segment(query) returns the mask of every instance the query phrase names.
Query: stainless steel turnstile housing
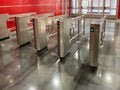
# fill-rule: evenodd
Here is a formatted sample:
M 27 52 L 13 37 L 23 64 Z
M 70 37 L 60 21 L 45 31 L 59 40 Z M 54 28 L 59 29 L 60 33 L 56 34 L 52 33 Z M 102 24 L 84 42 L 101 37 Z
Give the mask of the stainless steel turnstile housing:
M 89 58 L 89 65 L 95 67 L 97 67 L 99 63 L 98 62 L 98 55 L 99 51 L 100 37 L 100 31 L 101 33 L 100 28 L 100 22 L 99 21 L 95 21 L 91 23 L 90 28 L 90 45 Z
M 58 28 L 58 49 L 59 55 L 62 59 L 63 58 L 69 53 L 70 46 L 69 37 L 70 29 L 72 29 L 72 22 L 71 21 L 73 20 L 69 19 L 66 19 L 60 22 L 60 26 L 58 26 L 59 30 Z M 59 27 L 60 27 L 60 28 L 59 29 Z
M 33 25 L 34 29 L 34 34 L 35 46 L 36 50 L 40 51 L 41 50 L 47 47 L 47 41 L 46 28 L 46 18 L 42 18 L 38 17 L 40 18 L 34 18 L 33 22 L 34 20 L 33 24 L 34 23 Z
M 106 15 L 100 19 L 96 20 L 93 20 L 93 22 L 91 22 L 90 29 L 90 43 L 89 58 L 89 65 L 93 67 L 98 67 L 99 63 L 98 58 L 99 60 L 99 56 L 100 46 L 104 45 L 103 44 L 103 39 L 105 38 L 105 34 L 106 20 L 107 16 Z
M 10 31 L 8 31 L 7 26 L 7 24 L 6 23 L 9 18 L 9 15 L 7 14 L 0 14 L 0 40 L 5 38 L 9 37 L 10 33 Z
M 16 17 L 16 31 L 17 37 L 17 41 L 19 45 L 23 45 L 29 42 L 30 42 L 30 35 L 28 25 L 29 22 L 30 24 L 30 16 L 18 16 L 20 17 Z

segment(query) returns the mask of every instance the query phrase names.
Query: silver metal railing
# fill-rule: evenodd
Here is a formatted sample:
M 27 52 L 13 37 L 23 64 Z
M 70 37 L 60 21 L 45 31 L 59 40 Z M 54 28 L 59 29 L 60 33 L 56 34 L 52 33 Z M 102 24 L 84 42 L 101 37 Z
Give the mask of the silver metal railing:
M 71 41 L 78 37 L 78 41 L 79 39 L 80 34 L 83 35 L 85 35 L 85 15 L 80 15 L 82 16 L 78 16 L 74 18 L 72 18 L 72 21 L 73 27 L 70 31 L 70 42 L 73 42 Z
M 46 23 L 47 27 L 47 31 L 48 37 L 49 37 L 53 36 L 57 34 L 57 21 L 61 21 L 67 18 L 69 16 L 65 14 L 65 15 L 54 16 L 52 17 L 47 18 Z
M 37 16 L 33 18 L 34 25 L 33 23 L 34 36 L 35 46 L 36 50 L 40 51 L 44 48 L 49 46 L 47 45 L 49 41 L 48 37 L 49 39 L 50 37 L 56 35 L 58 33 L 57 30 L 57 21 L 60 20 L 61 20 L 67 17 L 67 15 L 54 16 L 46 15 L 48 16 L 44 15 L 39 15 L 41 16 Z
M 78 42 L 79 39 L 78 38 L 81 38 L 78 36 L 83 35 L 85 35 L 85 15 L 81 15 L 83 16 L 79 16 L 74 18 L 68 18 L 61 21 L 59 21 L 58 28 L 58 49 L 59 55 L 62 59 L 63 58 L 68 54 L 71 47 L 71 43 L 72 45 L 76 40 L 76 38 Z M 82 24 L 84 25 L 81 25 Z M 74 26 L 75 25 L 77 26 Z

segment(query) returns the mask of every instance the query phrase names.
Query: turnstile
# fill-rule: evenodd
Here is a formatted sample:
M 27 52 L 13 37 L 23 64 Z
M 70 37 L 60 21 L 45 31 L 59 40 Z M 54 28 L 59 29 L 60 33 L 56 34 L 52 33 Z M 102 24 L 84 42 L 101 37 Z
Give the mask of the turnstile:
M 34 24 L 33 23 L 34 31 L 34 35 L 35 47 L 37 51 L 39 51 L 47 47 L 47 41 L 46 28 L 46 18 L 42 17 L 44 18 L 40 17 L 38 18 L 34 18 L 33 22 Z
M 63 58 L 69 53 L 70 45 L 69 39 L 71 39 L 69 37 L 70 29 L 72 29 L 72 22 L 71 21 L 73 20 L 69 19 L 66 19 L 60 22 L 60 21 L 57 22 L 58 28 L 58 49 L 59 55 L 62 59 Z
M 8 32 L 7 25 L 6 23 L 9 18 L 8 14 L 0 14 L 0 40 L 1 40 L 9 38 L 10 32 L 9 30 Z
M 30 16 L 19 16 L 15 18 L 16 22 L 16 31 L 17 37 L 17 41 L 20 46 L 30 42 L 30 35 L 28 25 L 29 22 L 30 24 Z
M 90 27 L 90 45 L 89 58 L 89 65 L 95 67 L 99 66 L 98 65 L 98 56 L 99 46 L 100 32 L 100 24 L 96 22 L 93 22 Z
M 90 40 L 89 45 L 90 43 L 89 56 L 89 65 L 93 67 L 98 67 L 99 63 L 98 61 L 99 57 L 99 49 L 101 45 L 102 47 L 103 43 L 103 39 L 105 38 L 105 34 L 106 20 L 107 16 L 104 16 L 103 18 L 96 20 L 95 19 L 92 23 L 91 21 L 90 30 Z
M 50 37 L 54 36 L 58 37 L 55 35 L 57 35 L 57 31 L 55 27 L 54 26 L 57 22 L 57 20 L 61 20 L 66 17 L 68 17 L 66 15 L 63 15 L 59 16 L 50 17 L 46 16 L 40 16 L 34 17 L 33 22 L 34 35 L 35 47 L 37 51 L 41 51 L 43 49 L 47 47 L 49 47 L 49 45 L 47 44 L 49 41 Z

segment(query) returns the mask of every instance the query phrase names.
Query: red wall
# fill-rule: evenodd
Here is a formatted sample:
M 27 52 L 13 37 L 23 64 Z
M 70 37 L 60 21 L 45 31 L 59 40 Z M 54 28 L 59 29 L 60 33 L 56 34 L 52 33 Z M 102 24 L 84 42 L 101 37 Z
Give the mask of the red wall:
M 118 4 L 119 2 L 118 7 L 118 19 L 120 19 L 120 0 L 119 0 Z
M 63 6 L 62 1 L 64 0 L 0 0 L 0 14 L 3 13 L 15 14 L 18 13 L 32 12 L 36 12 L 40 14 L 40 13 L 44 13 L 53 12 L 56 14 L 54 15 L 58 15 L 62 14 L 62 4 Z
M 65 10 L 64 10 L 62 5 L 64 5 L 64 0 L 0 0 L 0 14 L 6 13 L 11 14 L 27 13 L 28 12 L 36 12 L 38 14 L 53 12 L 55 15 L 62 15 L 60 14 L 65 13 Z M 11 21 L 9 22 L 8 23 L 8 28 L 11 28 L 15 26 L 15 22 Z M 68 14 L 69 12 L 69 3 L 68 5 Z

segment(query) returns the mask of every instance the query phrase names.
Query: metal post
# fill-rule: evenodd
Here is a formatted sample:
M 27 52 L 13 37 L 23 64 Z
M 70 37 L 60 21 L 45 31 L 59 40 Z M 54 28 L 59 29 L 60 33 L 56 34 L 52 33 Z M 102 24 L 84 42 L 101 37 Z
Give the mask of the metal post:
M 50 25 L 48 25 L 48 35 L 52 34 L 50 32 Z
M 100 0 L 98 0 L 98 9 L 99 7 L 98 11 L 100 15 Z
M 85 35 L 85 15 L 83 18 L 83 35 Z
M 82 13 L 82 0 L 79 0 L 79 9 L 81 15 Z
M 105 35 L 106 27 L 106 19 L 104 22 L 104 32 L 103 39 L 105 39 Z
M 78 20 L 78 42 L 80 39 L 80 34 L 79 36 L 80 32 L 80 20 Z
M 103 14 L 104 16 L 105 8 L 105 1 L 107 0 L 103 0 Z
M 72 38 L 72 29 L 70 29 L 70 38 Z
M 52 19 L 52 33 L 56 32 L 55 31 L 54 25 L 54 21 Z
M 76 27 L 73 27 L 73 31 L 72 32 L 74 37 L 74 28 Z
M 2 45 L 0 43 L 0 66 L 1 68 L 4 64 L 3 63 L 3 56 Z
M 91 0 L 91 13 L 92 15 L 93 5 L 93 0 Z

